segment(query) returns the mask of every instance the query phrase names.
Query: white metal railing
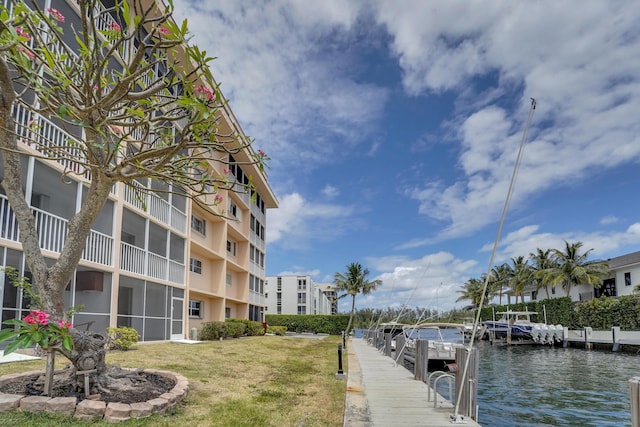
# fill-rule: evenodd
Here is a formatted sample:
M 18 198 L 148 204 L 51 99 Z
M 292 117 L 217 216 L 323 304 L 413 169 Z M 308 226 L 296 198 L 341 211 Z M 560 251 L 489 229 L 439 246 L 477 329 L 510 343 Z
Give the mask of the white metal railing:
M 149 190 L 143 188 L 141 184 L 133 181 L 130 185 L 125 185 L 124 197 L 127 202 L 139 209 L 149 213 L 152 216 L 160 221 L 164 224 L 169 225 L 183 233 L 186 232 L 186 214 L 173 206 L 167 201 L 158 196 L 148 192 Z M 134 187 L 138 187 L 142 191 L 136 191 Z
M 146 251 L 142 248 L 123 242 L 122 241 L 121 246 L 121 256 L 120 267 L 122 270 L 178 284 L 184 284 L 185 280 L 185 265 L 181 263 L 167 258 L 163 256 Z
M 146 274 L 146 254 L 145 250 L 121 241 L 120 264 L 120 268 L 126 271 L 142 275 Z
M 82 161 L 85 157 L 82 150 L 74 147 L 80 144 L 76 138 L 55 124 L 45 117 L 29 110 L 24 105 L 16 104 L 13 109 L 13 116 L 15 117 L 16 125 L 15 129 L 17 134 L 25 144 L 33 147 L 42 153 L 52 157 L 67 170 L 70 170 L 78 174 L 83 174 L 84 172 L 76 161 L 71 160 L 73 157 Z
M 67 233 L 68 220 L 36 208 L 31 207 L 34 216 L 40 245 L 42 249 L 58 253 L 62 251 Z M 112 237 L 94 230 L 91 230 L 86 242 L 84 251 L 81 259 L 107 266 L 112 266 L 113 258 L 113 239 Z M 5 195 L 0 195 L 0 236 L 5 239 L 17 242 L 20 242 L 20 237 L 18 225 L 14 214 Z

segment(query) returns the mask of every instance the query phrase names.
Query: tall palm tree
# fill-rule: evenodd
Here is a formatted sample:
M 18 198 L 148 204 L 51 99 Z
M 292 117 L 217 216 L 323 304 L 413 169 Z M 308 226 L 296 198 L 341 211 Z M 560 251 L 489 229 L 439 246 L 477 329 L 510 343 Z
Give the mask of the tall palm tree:
M 463 286 L 461 290 L 456 291 L 462 295 L 455 302 L 466 300 L 470 301 L 474 308 L 479 308 L 482 298 L 482 294 L 484 286 L 484 277 L 480 279 L 474 278 L 468 279 Z
M 608 274 L 609 268 L 607 262 L 587 262 L 588 254 L 594 249 L 590 249 L 581 254 L 579 252 L 584 243 L 580 242 L 570 243 L 566 241 L 564 251 L 556 249 L 552 250 L 553 258 L 557 264 L 550 270 L 548 279 L 551 286 L 562 285 L 566 292 L 566 296 L 570 296 L 570 291 L 573 285 L 587 284 L 593 286 L 601 286 L 603 282 L 603 278 Z
M 510 270 L 510 266 L 506 263 L 493 267 L 490 272 L 489 285 L 494 295 L 499 295 L 499 304 L 502 305 L 503 288 L 509 286 Z
M 337 272 L 335 274 L 333 283 L 337 289 L 346 292 L 343 296 L 350 295 L 352 298 L 352 303 L 349 321 L 345 332 L 349 333 L 352 324 L 355 311 L 355 298 L 360 292 L 364 295 L 368 294 L 378 287 L 382 285 L 382 280 L 376 280 L 370 281 L 366 279 L 370 272 L 359 263 L 355 262 L 347 265 L 347 270 L 344 274 Z
M 511 258 L 511 264 L 509 271 L 509 278 L 508 282 L 515 295 L 517 303 L 518 296 L 522 297 L 520 301 L 524 303 L 524 292 L 526 288 L 532 281 L 532 271 L 527 261 L 524 256 L 519 256 Z
M 556 266 L 555 260 L 552 254 L 552 249 L 543 250 L 537 247 L 536 252 L 529 253 L 529 259 L 531 262 L 532 275 L 536 285 L 536 290 L 545 289 L 547 299 L 550 299 L 549 288 L 549 282 L 550 276 L 549 272 Z

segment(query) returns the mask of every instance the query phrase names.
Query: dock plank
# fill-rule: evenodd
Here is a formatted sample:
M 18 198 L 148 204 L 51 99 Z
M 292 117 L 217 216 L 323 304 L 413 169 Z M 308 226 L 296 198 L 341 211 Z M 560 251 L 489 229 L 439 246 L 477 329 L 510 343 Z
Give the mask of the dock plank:
M 367 426 L 380 427 L 413 426 L 450 427 L 456 425 L 450 421 L 454 411 L 451 404 L 439 396 L 437 407 L 434 408 L 433 400 L 428 403 L 427 398 L 429 386 L 425 382 L 414 380 L 414 375 L 401 365 L 396 365 L 392 359 L 384 355 L 360 338 L 351 338 L 347 346 L 349 364 L 347 386 L 347 395 L 345 407 L 344 427 L 354 427 Z M 476 422 L 467 418 L 464 425 L 469 427 L 480 426 Z M 431 396 L 435 393 L 432 389 Z

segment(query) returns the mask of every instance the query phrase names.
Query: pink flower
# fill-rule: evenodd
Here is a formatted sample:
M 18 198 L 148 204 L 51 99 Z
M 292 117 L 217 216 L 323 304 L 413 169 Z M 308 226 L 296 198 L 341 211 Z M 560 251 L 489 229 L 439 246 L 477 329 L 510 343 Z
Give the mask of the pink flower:
M 33 325 L 34 324 L 47 325 L 50 314 L 46 313 L 47 312 L 34 310 L 22 319 L 27 324 Z
M 71 328 L 73 325 L 69 322 L 61 320 L 59 320 L 58 323 L 59 327 L 64 328 Z
M 28 324 L 31 325 L 36 324 L 37 322 L 37 320 L 33 317 L 31 313 L 29 314 L 23 318 L 23 321 Z
M 260 157 L 267 157 L 267 156 L 266 152 L 260 149 L 258 149 L 257 152 Z
M 42 311 L 32 311 L 32 316 L 35 312 L 38 323 L 42 325 L 47 325 L 50 314 L 47 313 Z
M 171 34 L 171 31 L 165 27 L 160 27 L 159 26 L 158 31 L 161 37 Z
M 23 47 L 24 46 L 20 46 L 19 45 L 18 50 L 24 53 L 30 58 L 32 59 L 35 58 L 35 53 L 32 51 L 28 49 Z
M 122 127 L 113 125 L 112 127 L 111 125 L 112 130 L 117 134 L 123 134 L 123 132 L 124 132 Z
M 52 8 L 46 8 L 46 12 L 48 12 L 53 18 L 62 23 L 63 22 L 65 21 L 65 17 L 56 9 Z
M 209 101 L 211 101 L 214 97 L 214 92 L 209 88 L 203 86 L 199 86 L 195 88 L 196 93 L 202 93 L 206 95 Z
M 233 172 L 230 170 L 225 168 L 223 171 L 223 174 L 225 175 L 229 175 Z
M 223 201 L 223 197 L 222 196 L 217 194 L 214 198 L 214 203 L 217 204 L 221 203 Z
M 21 37 L 22 37 L 28 40 L 32 39 L 31 38 L 31 36 L 23 31 L 22 27 L 15 27 L 16 32 L 20 38 Z
M 118 23 L 114 22 L 111 22 L 108 28 L 110 31 L 117 32 L 121 31 L 121 27 Z

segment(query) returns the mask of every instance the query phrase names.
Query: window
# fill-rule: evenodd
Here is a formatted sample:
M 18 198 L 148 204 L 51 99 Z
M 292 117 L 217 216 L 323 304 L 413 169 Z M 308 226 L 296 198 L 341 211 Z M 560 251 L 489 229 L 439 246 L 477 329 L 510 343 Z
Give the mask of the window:
M 298 304 L 306 304 L 306 293 L 298 293 Z
M 229 215 L 232 217 L 237 218 L 238 216 L 238 211 L 237 206 L 233 201 L 229 200 Z
M 194 215 L 192 215 L 191 220 L 191 227 L 193 230 L 198 232 L 203 235 L 206 235 L 206 231 L 205 227 L 206 223 L 205 220 L 198 217 Z
M 625 286 L 631 286 L 631 273 L 629 272 L 625 272 L 624 275 Z
M 298 314 L 306 314 L 306 306 L 298 306 Z
M 236 256 L 236 251 L 237 243 L 229 240 L 227 240 L 227 251 L 230 255 L 235 256 Z
M 298 279 L 298 290 L 306 290 L 306 279 Z
M 189 303 L 189 317 L 199 318 L 203 318 L 202 301 L 194 300 L 190 300 Z
M 232 286 L 232 274 L 230 273 L 226 273 L 226 286 Z
M 227 319 L 231 318 L 231 309 L 230 307 L 226 307 L 225 310 L 225 318 Z
M 190 271 L 197 274 L 202 274 L 202 261 L 199 260 L 194 258 L 190 258 Z
M 553 287 L 551 289 L 551 294 L 554 295 L 556 294 L 556 289 L 557 288 Z

